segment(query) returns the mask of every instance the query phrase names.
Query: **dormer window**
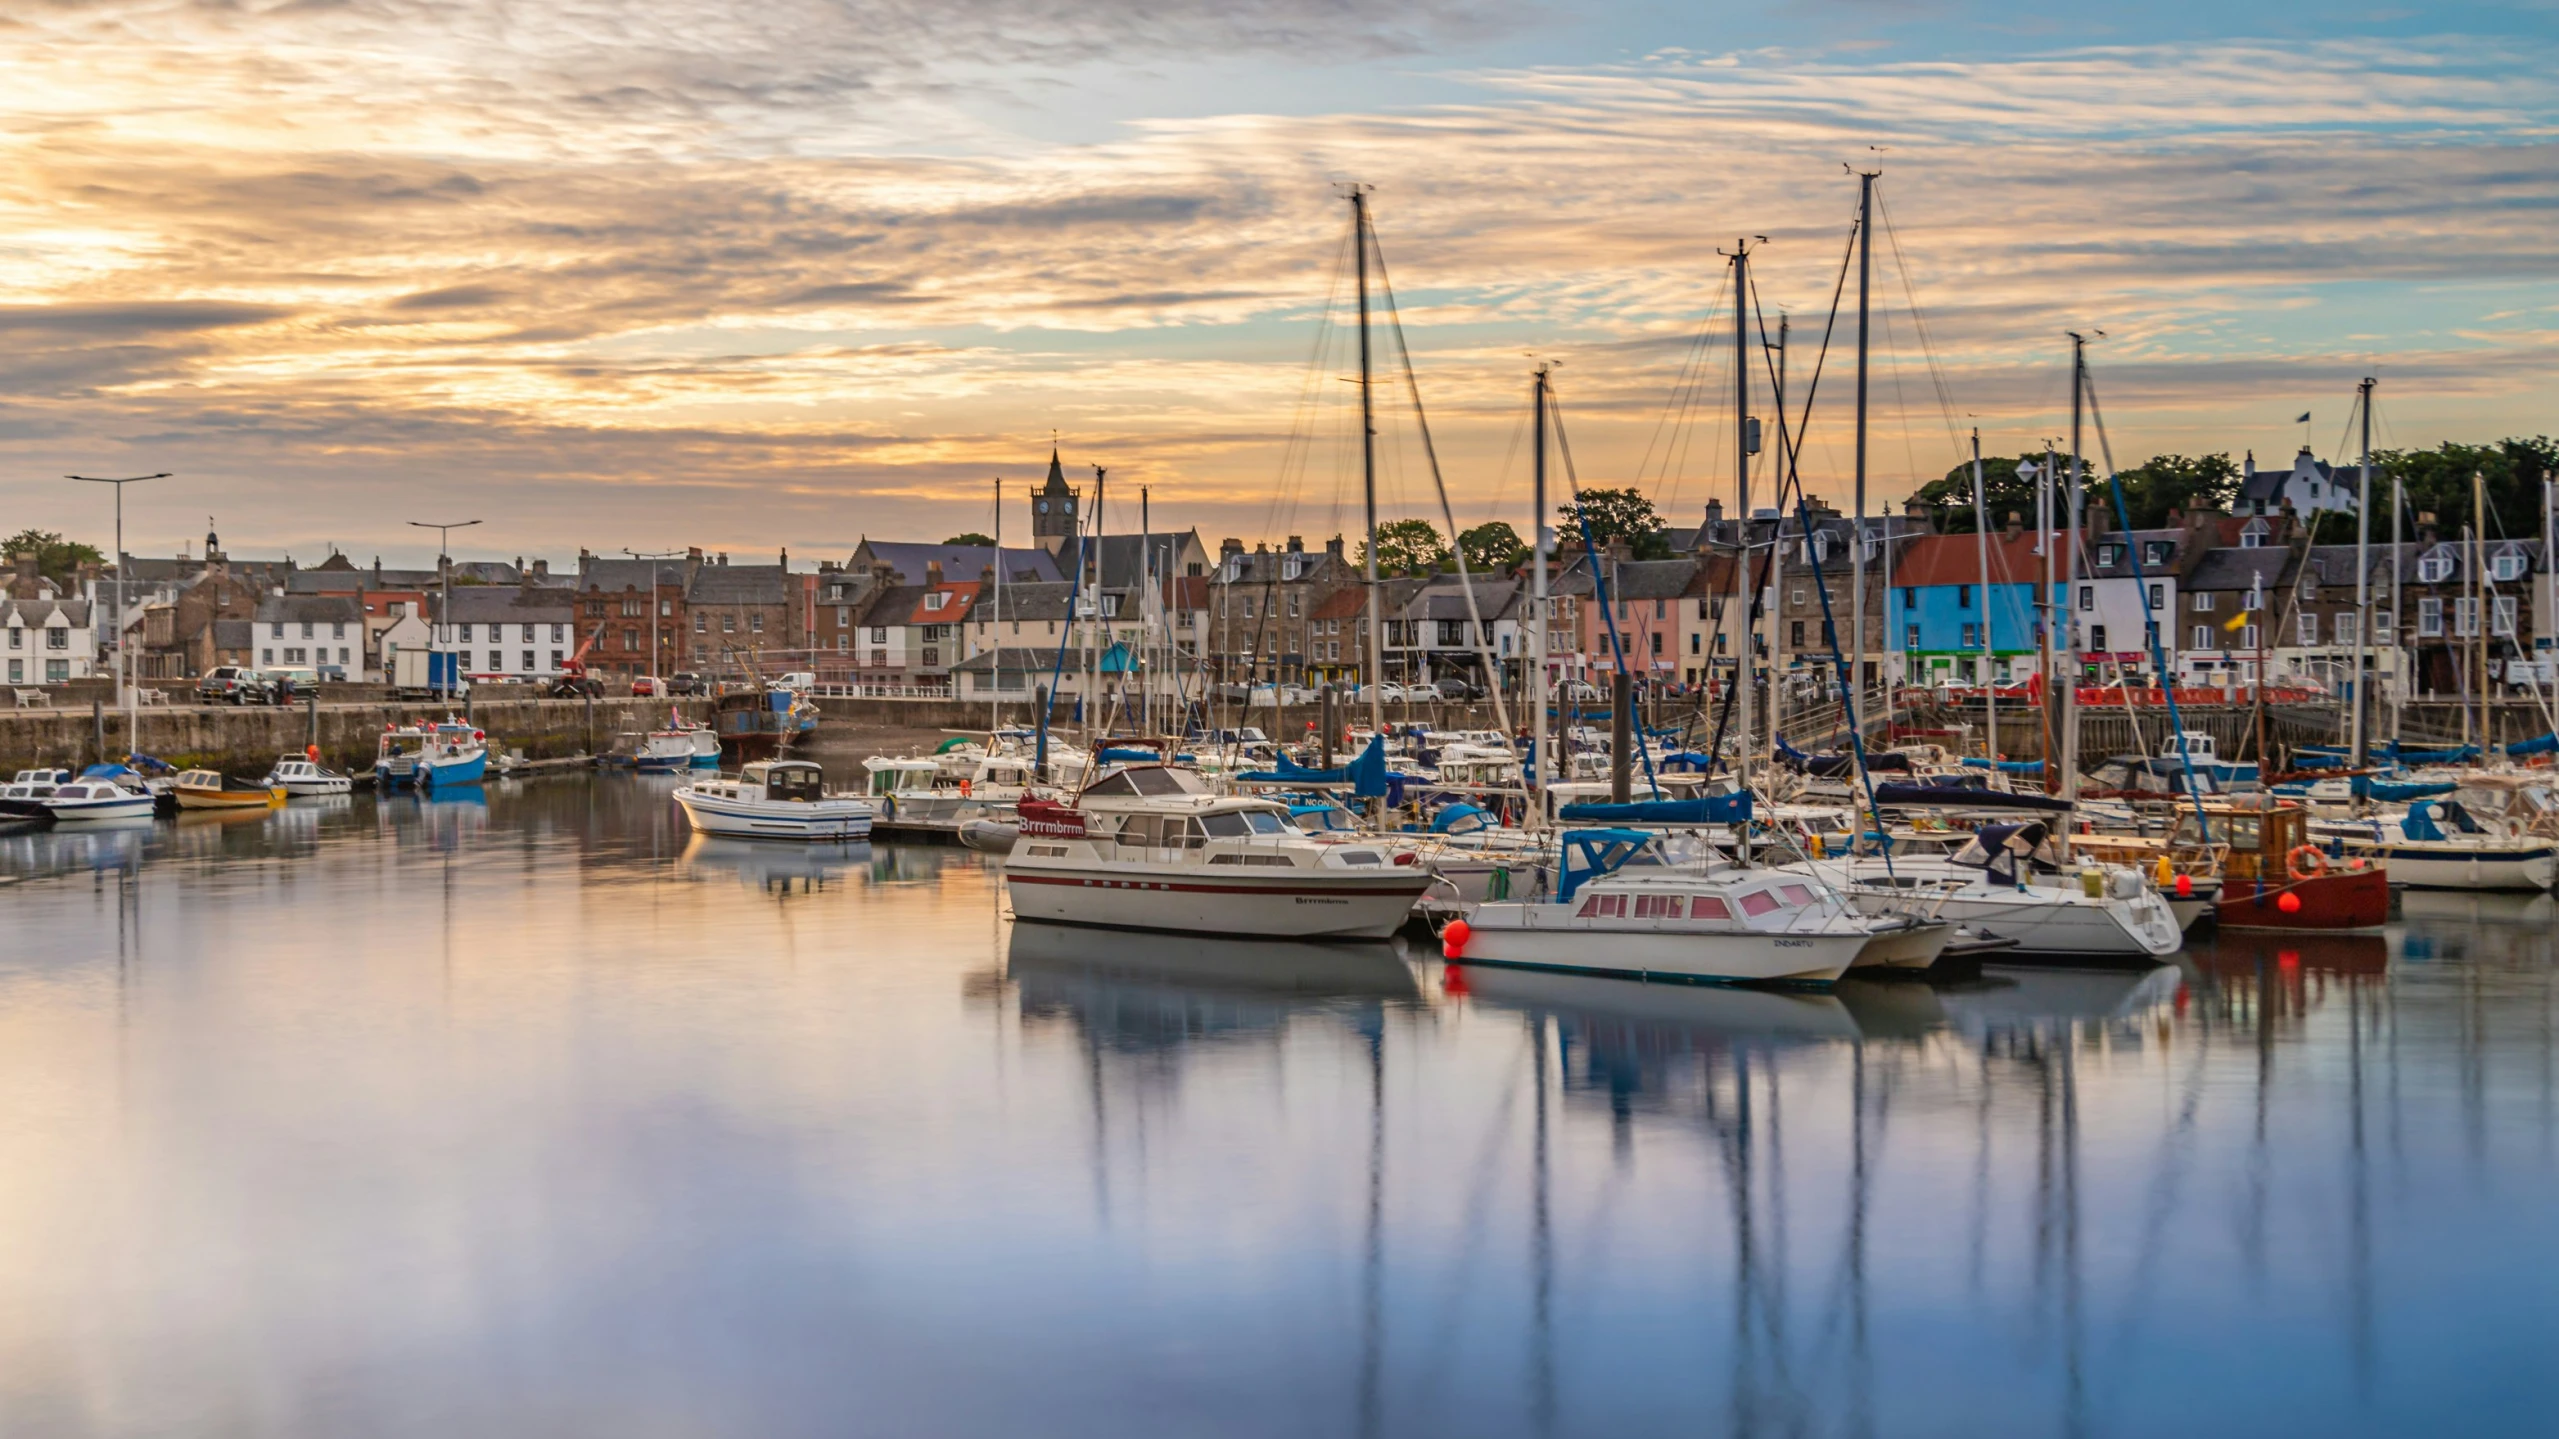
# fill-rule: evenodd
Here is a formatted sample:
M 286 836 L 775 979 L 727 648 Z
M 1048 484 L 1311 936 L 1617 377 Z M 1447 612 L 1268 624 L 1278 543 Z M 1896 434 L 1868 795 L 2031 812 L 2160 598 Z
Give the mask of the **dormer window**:
M 1292 555 L 1284 559 L 1282 565 L 1282 580 L 1293 581 L 1300 579 L 1304 572 L 1304 557 Z
M 2244 549 L 2260 548 L 2265 546 L 2270 529 L 2262 520 L 2252 520 L 2240 530 L 2240 547 Z
M 2453 562 L 2450 556 L 2442 554 L 2432 554 L 2421 559 L 2418 566 L 2418 578 L 2425 583 L 2442 583 L 2450 579 L 2453 571 Z
M 2102 568 L 2110 568 L 2121 562 L 2123 555 L 2123 547 L 2119 545 L 2105 544 L 2097 547 L 2097 565 Z
M 946 592 L 936 591 L 927 595 L 925 602 L 925 609 L 930 612 L 939 612 L 945 608 L 948 597 Z
M 2165 541 L 2149 541 L 2144 543 L 2143 563 L 2147 566 L 2157 567 L 2168 563 L 2170 556 L 2170 544 Z
M 2500 582 L 2511 582 L 2521 579 L 2525 572 L 2526 560 L 2524 555 L 2518 552 L 2508 552 L 2497 555 L 2493 561 L 2492 572 L 2494 579 Z

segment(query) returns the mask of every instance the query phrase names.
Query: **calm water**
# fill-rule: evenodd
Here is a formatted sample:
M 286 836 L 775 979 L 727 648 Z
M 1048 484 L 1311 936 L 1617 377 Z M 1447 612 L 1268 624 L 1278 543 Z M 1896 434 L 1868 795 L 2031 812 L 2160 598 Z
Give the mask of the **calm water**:
M 2548 1433 L 2559 1390 L 2559 1085 L 2551 901 L 2415 897 L 2386 938 L 2218 945 L 2148 977 L 2016 972 L 1969 988 L 1847 987 L 1837 1000 L 1444 969 L 1395 948 L 1260 946 L 1011 929 L 989 870 L 965 851 L 884 846 L 813 851 L 691 839 L 656 779 L 492 784 L 484 802 L 355 801 L 221 822 L 0 840 L 0 1422 L 7 1435 L 1882 1434 Z

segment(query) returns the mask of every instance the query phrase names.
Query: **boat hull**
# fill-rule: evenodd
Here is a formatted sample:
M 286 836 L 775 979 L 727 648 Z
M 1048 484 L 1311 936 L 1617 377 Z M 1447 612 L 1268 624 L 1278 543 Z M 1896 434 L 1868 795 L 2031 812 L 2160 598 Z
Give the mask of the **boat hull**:
M 179 788 L 176 792 L 178 807 L 183 810 L 207 810 L 230 811 L 270 809 L 281 805 L 285 799 L 282 789 L 270 788 L 255 790 L 206 790 Z
M 420 765 L 417 783 L 430 788 L 483 783 L 486 773 L 487 755 L 484 749 L 468 755 L 447 759 L 439 759 Z
M 2261 886 L 2252 881 L 2226 881 L 2214 913 L 2222 928 L 2255 930 L 2344 931 L 2381 928 L 2389 918 L 2391 874 L 2378 867 L 2361 871 L 2344 871 Z M 2288 912 L 2280 901 L 2288 893 L 2300 899 L 2298 907 Z
M 1398 930 L 1431 880 L 1425 872 L 1403 866 L 1379 873 L 1302 869 L 1266 876 L 1198 868 L 1080 870 L 1048 866 L 1022 867 L 1018 848 L 1005 876 L 1016 918 L 1102 927 L 1242 937 L 1383 939 Z
M 108 800 L 79 800 L 48 804 L 48 809 L 57 824 L 141 818 L 146 820 L 154 815 L 156 802 L 152 795 L 124 795 Z
M 2514 847 L 2483 851 L 2404 844 L 2383 846 L 2367 852 L 2384 863 L 2391 883 L 2414 888 L 2504 891 L 2547 891 L 2559 876 L 2559 846 Z
M 1833 934 L 1745 931 L 1698 932 L 1644 926 L 1640 920 L 1606 928 L 1584 922 L 1552 927 L 1508 923 L 1503 911 L 1526 906 L 1487 905 L 1471 916 L 1461 953 L 1450 957 L 1466 965 L 1495 965 L 1624 978 L 1712 983 L 1830 983 L 1850 968 L 1873 938 L 1860 930 Z
M 1879 932 L 1869 939 L 1854 961 L 1852 968 L 1926 969 L 1935 963 L 1955 937 L 1957 926 L 1942 922 L 1916 924 L 1900 929 Z
M 2030 958 L 2044 962 L 2151 965 L 2179 948 L 2183 930 L 2163 900 L 2154 915 L 2129 919 L 2118 914 L 2116 905 L 2038 899 L 2035 891 L 2024 891 L 2017 898 L 1956 894 L 1941 900 L 1928 898 L 1923 902 L 1931 916 L 1977 932 L 2017 940 L 2017 948 L 2004 954 L 2002 962 Z M 1912 901 L 1860 888 L 1845 891 L 1861 911 L 1874 914 L 1895 913 Z
M 804 802 L 726 799 L 683 787 L 673 795 L 694 830 L 702 834 L 726 837 L 813 841 L 837 841 L 869 838 L 874 817 L 869 805 L 847 799 Z

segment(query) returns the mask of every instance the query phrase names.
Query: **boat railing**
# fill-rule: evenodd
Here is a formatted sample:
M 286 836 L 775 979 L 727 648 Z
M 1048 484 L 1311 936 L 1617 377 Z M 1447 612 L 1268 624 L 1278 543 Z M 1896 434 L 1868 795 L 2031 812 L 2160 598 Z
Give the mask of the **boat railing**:
M 949 700 L 955 696 L 950 684 L 882 683 L 855 683 L 851 684 L 824 684 L 807 687 L 800 692 L 807 697 L 828 698 L 871 698 L 933 700 Z M 1012 698 L 1027 699 L 1027 693 Z

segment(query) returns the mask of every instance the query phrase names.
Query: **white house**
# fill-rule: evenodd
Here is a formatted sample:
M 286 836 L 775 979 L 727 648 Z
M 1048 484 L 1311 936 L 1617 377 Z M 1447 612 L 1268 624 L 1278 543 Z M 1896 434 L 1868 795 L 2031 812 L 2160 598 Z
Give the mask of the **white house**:
M 395 670 L 394 657 L 402 651 L 422 651 L 430 648 L 431 628 L 422 616 L 409 612 L 405 602 L 392 602 L 400 608 L 382 624 L 369 617 L 367 621 L 367 632 L 371 642 L 367 663 L 372 672 L 369 678 L 386 681 Z
M 2304 520 L 2324 510 L 2352 515 L 2357 507 L 2360 483 L 2357 466 L 2332 466 L 2315 458 L 2306 446 L 2295 457 L 2290 469 L 2259 468 L 2252 452 L 2245 458 L 2238 502 L 2240 511 L 2261 514 L 2275 514 L 2287 501 Z
M 91 606 L 87 601 L 52 598 L 18 599 L 0 597 L 0 664 L 0 673 L 11 686 L 66 682 L 101 672 L 96 665 L 97 643 Z
M 577 648 L 574 590 L 528 584 L 519 586 L 479 585 L 454 587 L 449 610 L 434 646 L 460 653 L 464 674 L 507 680 L 556 678 Z M 431 605 L 443 604 L 441 591 L 429 596 Z
M 2072 632 L 2084 663 L 2095 667 L 2099 679 L 2154 673 L 2151 625 L 2173 670 L 2178 647 L 2178 573 L 2188 533 L 2181 528 L 2097 534 L 2088 544 L 2089 564 L 2076 579 L 2070 595 Z

